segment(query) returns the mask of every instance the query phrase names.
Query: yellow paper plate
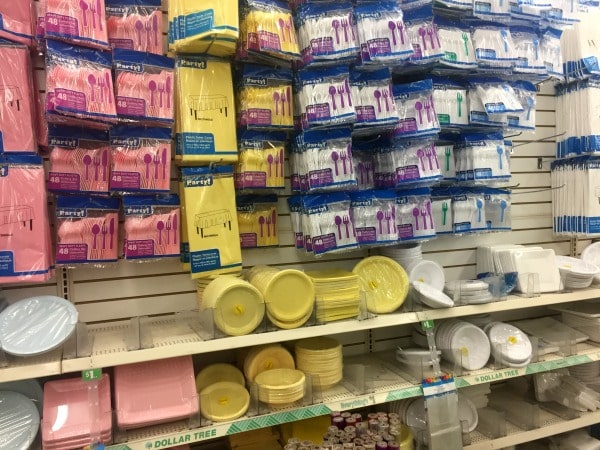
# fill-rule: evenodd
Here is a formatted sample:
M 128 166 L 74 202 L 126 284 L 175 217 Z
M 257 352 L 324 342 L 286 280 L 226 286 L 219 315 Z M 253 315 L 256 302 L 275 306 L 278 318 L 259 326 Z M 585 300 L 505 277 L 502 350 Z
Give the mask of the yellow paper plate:
M 215 383 L 223 381 L 232 382 L 245 386 L 245 379 L 243 373 L 236 367 L 230 364 L 222 363 L 216 363 L 205 367 L 200 371 L 196 377 L 196 388 L 197 392 L 201 392 L 205 388 Z
M 267 317 L 273 324 L 282 329 L 293 329 L 298 328 L 302 326 L 309 320 L 311 316 L 313 311 L 311 309 L 306 316 L 303 317 L 298 320 L 290 322 L 281 321 L 271 315 L 267 309 Z
M 237 419 L 246 413 L 248 409 L 250 400 L 250 395 L 243 385 L 237 383 L 224 381 L 215 383 L 203 389 L 200 394 L 200 409 L 203 416 L 215 422 L 222 422 Z
M 366 294 L 367 310 L 373 313 L 389 313 L 394 311 L 400 307 L 404 302 L 409 292 L 409 279 L 404 269 L 395 261 L 390 258 L 382 256 L 371 256 L 362 260 L 353 268 L 353 272 L 359 276 L 361 288 Z
M 289 351 L 280 345 L 274 344 L 264 346 L 254 347 L 246 356 L 244 363 L 244 373 L 248 382 L 253 382 L 257 375 L 265 371 L 278 368 L 295 369 L 295 363 L 293 357 Z
M 306 271 L 306 275 L 316 280 L 314 281 L 320 283 L 326 282 L 339 281 L 350 282 L 356 278 L 356 275 L 352 272 L 341 269 L 331 268 L 333 269 L 326 269 L 310 271 Z
M 294 391 L 305 384 L 305 376 L 302 371 L 288 368 L 281 368 L 264 371 L 256 376 L 255 381 L 259 386 L 259 389 Z

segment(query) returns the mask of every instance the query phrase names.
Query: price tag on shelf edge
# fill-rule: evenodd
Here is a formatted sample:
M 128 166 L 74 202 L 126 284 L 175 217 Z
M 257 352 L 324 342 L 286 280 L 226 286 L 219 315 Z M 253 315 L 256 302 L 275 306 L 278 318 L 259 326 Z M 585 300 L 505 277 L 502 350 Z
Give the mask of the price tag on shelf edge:
M 85 381 L 91 381 L 100 379 L 102 375 L 102 369 L 90 369 L 82 371 L 82 380 Z

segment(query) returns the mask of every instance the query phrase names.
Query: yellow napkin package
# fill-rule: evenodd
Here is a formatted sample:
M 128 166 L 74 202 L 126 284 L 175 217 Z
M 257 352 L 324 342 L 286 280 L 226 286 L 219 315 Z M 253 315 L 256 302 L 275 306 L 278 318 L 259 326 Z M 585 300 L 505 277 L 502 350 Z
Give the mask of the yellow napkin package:
M 242 266 L 241 249 L 239 239 L 239 230 L 237 218 L 233 177 L 233 168 L 229 166 L 217 166 L 215 167 L 188 167 L 182 168 L 183 185 L 185 206 L 185 223 L 187 227 L 189 243 L 190 265 L 192 279 L 205 278 L 211 275 L 241 272 Z
M 200 164 L 214 162 L 234 163 L 238 160 L 232 74 L 229 62 L 206 57 L 189 55 L 178 57 L 176 67 L 177 106 L 176 115 L 176 162 L 186 164 Z
M 246 129 L 240 137 L 239 150 L 239 162 L 235 166 L 235 187 L 239 190 L 249 189 L 280 188 L 285 188 L 284 166 L 286 134 L 282 132 L 263 132 Z
M 238 196 L 236 201 L 237 205 L 238 222 L 240 231 L 240 244 L 243 249 L 273 246 L 277 246 L 279 242 L 277 204 L 278 199 L 276 194 L 268 195 L 242 195 Z
M 236 43 L 239 37 L 239 19 L 238 0 L 224 0 L 220 1 L 212 0 L 169 0 L 169 41 L 173 50 L 179 53 L 189 53 L 193 52 L 206 53 L 218 56 L 231 56 L 235 51 Z M 221 47 L 227 47 L 227 51 L 214 53 L 210 51 Z M 211 42 L 218 42 L 223 45 L 212 47 Z
M 238 85 L 237 108 L 238 124 L 242 127 L 250 129 L 269 130 L 293 130 L 294 126 L 293 116 L 292 73 L 290 69 L 274 68 L 252 64 L 246 64 L 243 68 Z
M 237 56 L 239 60 L 248 60 L 250 55 L 256 59 L 293 61 L 301 58 L 294 22 L 291 11 L 287 4 L 278 0 L 247 0 L 241 11 L 240 38 Z

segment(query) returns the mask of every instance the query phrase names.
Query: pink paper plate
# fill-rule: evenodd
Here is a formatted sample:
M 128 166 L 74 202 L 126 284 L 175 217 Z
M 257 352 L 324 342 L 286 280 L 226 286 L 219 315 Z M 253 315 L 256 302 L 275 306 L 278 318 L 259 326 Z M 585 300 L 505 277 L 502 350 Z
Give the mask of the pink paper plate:
M 199 408 L 198 397 L 195 387 L 195 380 L 191 355 L 175 358 L 145 362 L 114 367 L 114 382 L 116 414 L 118 427 L 125 429 L 135 428 L 184 419 L 198 413 Z
M 91 444 L 91 440 L 88 435 L 88 437 L 70 440 L 64 441 L 58 442 L 60 443 L 49 441 L 51 442 L 45 441 L 42 442 L 44 450 L 70 450 L 76 448 L 81 448 Z M 112 442 L 112 435 L 109 431 L 109 433 L 100 435 L 100 438 L 104 444 Z
M 90 436 L 92 419 L 98 420 L 94 427 L 94 433 L 99 430 L 101 434 L 111 433 L 112 425 L 112 417 L 110 391 L 110 380 L 108 374 L 103 374 L 98 384 L 99 411 L 95 414 L 90 409 L 90 401 L 94 399 L 91 382 L 85 382 L 80 378 L 66 379 L 46 382 L 44 386 L 43 418 L 42 423 L 42 438 L 44 442 L 61 444 L 65 441 L 84 439 Z

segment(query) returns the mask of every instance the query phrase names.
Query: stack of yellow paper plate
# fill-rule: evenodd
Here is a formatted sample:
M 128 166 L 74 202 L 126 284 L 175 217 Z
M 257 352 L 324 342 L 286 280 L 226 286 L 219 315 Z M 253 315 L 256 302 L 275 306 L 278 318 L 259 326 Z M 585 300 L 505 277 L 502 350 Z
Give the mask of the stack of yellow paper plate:
M 237 419 L 246 413 L 249 407 L 250 397 L 249 393 L 244 386 L 235 382 L 225 381 L 211 384 L 203 389 L 200 393 L 200 409 L 203 416 L 210 420 L 217 422 L 227 421 Z
M 382 256 L 371 256 L 362 260 L 353 268 L 353 272 L 359 277 L 360 286 L 361 290 L 365 292 L 366 298 L 367 308 L 370 312 L 377 313 L 387 313 L 392 312 L 399 308 L 404 302 L 408 294 L 410 286 L 408 276 L 403 268 L 396 262 L 390 258 Z
M 359 280 L 357 275 L 351 272 L 340 269 L 324 269 L 326 270 L 307 271 L 306 273 L 313 281 L 315 288 L 316 305 L 317 309 L 316 314 L 316 318 L 318 322 L 326 322 L 350 318 L 358 316 L 359 312 L 360 291 Z
M 263 295 L 251 284 L 235 276 L 229 275 L 223 275 L 213 279 L 204 289 L 199 310 L 212 309 L 215 324 L 219 330 L 226 334 L 235 336 L 248 334 L 256 329 L 263 320 L 265 311 Z
M 302 340 L 297 342 L 295 346 L 295 351 L 297 368 L 306 374 L 311 375 L 313 384 L 323 389 L 327 389 L 338 383 L 343 378 L 343 365 L 342 346 L 337 340 L 327 337 L 316 337 Z
M 224 381 L 237 383 L 243 386 L 245 385 L 245 379 L 243 373 L 238 368 L 231 364 L 221 363 L 215 363 L 205 367 L 196 375 L 196 386 L 197 392 L 201 392 L 205 388 L 215 383 Z
M 278 368 L 295 369 L 295 363 L 292 354 L 279 344 L 273 344 L 271 345 L 259 346 L 251 349 L 246 356 L 244 362 L 244 373 L 248 382 L 253 382 L 257 375 L 265 371 Z
M 312 280 L 304 272 L 293 269 L 280 270 L 269 266 L 259 265 L 249 270 L 246 276 L 247 280 L 259 290 L 263 295 L 269 320 L 280 328 L 289 329 L 300 327 L 311 317 L 315 299 L 315 292 Z
M 287 405 L 303 398 L 305 390 L 305 374 L 300 370 L 280 368 L 268 370 L 261 373 L 256 376 L 255 381 L 258 386 L 258 392 L 259 400 L 265 403 L 273 405 Z

